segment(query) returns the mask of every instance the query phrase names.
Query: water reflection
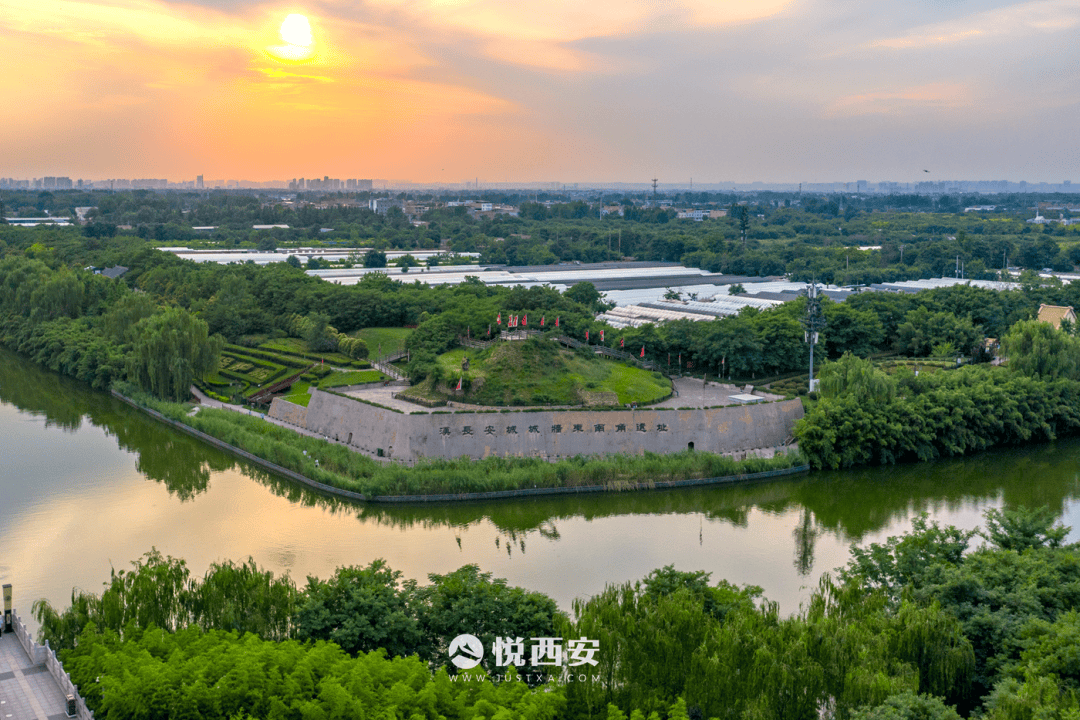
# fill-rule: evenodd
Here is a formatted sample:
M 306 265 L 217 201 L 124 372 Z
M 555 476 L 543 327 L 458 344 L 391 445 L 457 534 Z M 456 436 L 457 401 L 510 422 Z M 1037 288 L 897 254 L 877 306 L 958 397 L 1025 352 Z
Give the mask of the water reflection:
M 800 577 L 807 577 L 812 571 L 814 562 L 814 548 L 819 532 L 812 513 L 807 508 L 803 508 L 800 513 L 799 521 L 792 534 L 795 540 L 794 565 Z
M 512 582 L 550 593 L 566 607 L 571 598 L 599 591 L 605 582 L 639 578 L 651 569 L 672 562 L 687 570 L 707 569 L 734 582 L 758 584 L 790 611 L 819 574 L 846 562 L 848 543 L 875 541 L 904 530 L 914 515 L 924 510 L 945 521 L 973 527 L 984 507 L 1049 506 L 1070 525 L 1080 497 L 1080 441 L 1067 441 L 926 464 L 814 474 L 756 484 L 609 495 L 576 495 L 507 501 L 408 505 L 360 505 L 308 490 L 160 424 L 109 395 L 43 369 L 15 355 L 0 351 L 0 402 L 64 432 L 50 436 L 49 454 L 54 464 L 70 466 L 86 476 L 82 484 L 63 484 L 29 460 L 18 468 L 28 478 L 1 482 L 8 520 L 0 519 L 5 541 L 48 536 L 23 556 L 6 553 L 0 575 L 47 560 L 68 574 L 72 563 L 124 565 L 154 544 L 175 555 L 195 559 L 243 559 L 249 554 L 273 569 L 325 575 L 337 566 L 384 557 L 414 578 L 475 562 Z M 120 463 L 101 448 L 85 449 L 93 427 L 112 437 L 139 474 L 103 468 L 104 463 Z M 7 498 L 18 493 L 44 495 L 50 482 L 49 508 L 23 515 Z M 0 412 L 0 431 L 18 429 L 16 414 Z M 43 443 L 45 435 L 24 427 L 25 444 Z M 58 583 L 65 588 L 55 600 L 64 601 L 72 584 L 65 574 Z M 152 493 L 144 477 L 168 491 Z M 96 518 L 83 517 L 89 506 Z
M 149 478 L 164 484 L 171 493 L 183 501 L 190 500 L 207 489 L 212 472 L 231 469 L 236 463 L 232 456 L 182 433 L 178 433 L 136 411 L 107 393 L 96 391 L 82 383 L 49 371 L 10 352 L 0 350 L 0 402 L 8 403 L 33 416 L 44 417 L 46 427 L 59 427 L 69 432 L 77 432 L 85 421 L 116 438 L 119 447 L 135 454 L 137 470 Z

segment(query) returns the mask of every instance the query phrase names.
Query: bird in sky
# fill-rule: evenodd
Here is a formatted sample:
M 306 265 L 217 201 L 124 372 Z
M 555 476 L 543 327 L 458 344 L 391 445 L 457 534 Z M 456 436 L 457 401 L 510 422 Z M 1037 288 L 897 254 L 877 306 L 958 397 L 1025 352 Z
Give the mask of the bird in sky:
M 929 170 L 924 169 L 925 174 L 926 173 L 929 173 Z

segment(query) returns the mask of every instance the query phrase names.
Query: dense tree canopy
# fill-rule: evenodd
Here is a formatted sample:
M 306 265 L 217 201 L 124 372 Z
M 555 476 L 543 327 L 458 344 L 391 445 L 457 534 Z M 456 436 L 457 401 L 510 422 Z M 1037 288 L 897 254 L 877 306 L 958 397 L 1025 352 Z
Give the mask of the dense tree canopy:
M 610 585 L 597 595 L 576 601 L 570 617 L 558 612 L 549 597 L 513 588 L 470 565 L 419 586 L 377 560 L 366 567 L 341 568 L 327 581 L 311 578 L 303 591 L 252 564 L 215 564 L 202 580 L 191 580 L 183 562 L 151 552 L 131 570 L 115 572 L 102 597 L 76 592 L 71 608 L 59 614 L 43 602 L 34 611 L 93 710 L 111 717 L 363 717 L 382 712 L 397 717 L 552 718 L 602 720 L 617 718 L 851 718 L 859 720 L 955 719 L 976 712 L 991 720 L 1072 717 L 1080 690 L 1075 650 L 1080 634 L 1080 556 L 1050 512 L 1021 508 L 988 510 L 982 535 L 990 542 L 971 550 L 974 533 L 916 518 L 911 532 L 854 551 L 836 580 L 826 574 L 801 609 L 786 617 L 755 588 L 712 581 L 708 573 L 659 568 L 638 582 Z M 476 633 L 490 654 L 495 637 L 587 639 L 596 641 L 595 664 L 556 668 L 480 666 L 464 672 L 447 663 L 447 641 L 462 632 Z M 564 670 L 576 673 L 573 681 L 557 680 Z M 537 671 L 531 684 L 516 679 Z

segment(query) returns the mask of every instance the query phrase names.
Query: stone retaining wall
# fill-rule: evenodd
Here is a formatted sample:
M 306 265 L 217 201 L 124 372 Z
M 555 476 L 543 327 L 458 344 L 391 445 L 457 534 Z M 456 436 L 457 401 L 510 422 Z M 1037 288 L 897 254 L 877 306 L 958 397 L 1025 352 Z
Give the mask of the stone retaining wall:
M 807 472 L 810 466 L 802 466 L 742 475 L 657 482 L 648 482 L 548 488 L 528 488 L 516 490 L 410 496 L 369 496 L 324 484 L 277 465 L 193 428 L 166 417 L 154 410 L 140 406 L 132 400 L 114 390 L 112 394 L 119 399 L 146 413 L 157 420 L 224 450 L 231 452 L 265 468 L 321 492 L 361 502 L 393 503 L 440 502 L 458 500 L 482 500 L 547 495 L 658 489 L 743 482 L 759 480 Z M 725 453 L 744 460 L 749 453 L 766 457 L 772 455 L 767 452 L 782 449 L 793 449 L 793 445 L 768 447 Z M 379 408 L 368 406 L 398 417 L 406 418 L 411 417 Z M 23 647 L 30 647 L 27 635 Z M 461 413 L 480 416 L 485 413 Z
M 306 427 L 307 408 L 287 401 L 279 397 L 273 399 L 270 407 L 267 413 L 269 417 L 300 427 Z
M 639 408 L 635 410 L 451 411 L 404 415 L 339 395 L 313 390 L 302 427 L 371 454 L 412 462 L 425 457 L 451 458 L 464 456 L 476 459 L 491 456 L 532 456 L 555 460 L 579 455 L 669 453 L 690 449 L 728 455 L 754 448 L 775 448 L 791 442 L 795 422 L 803 416 L 803 406 L 799 400 L 705 409 L 678 410 Z

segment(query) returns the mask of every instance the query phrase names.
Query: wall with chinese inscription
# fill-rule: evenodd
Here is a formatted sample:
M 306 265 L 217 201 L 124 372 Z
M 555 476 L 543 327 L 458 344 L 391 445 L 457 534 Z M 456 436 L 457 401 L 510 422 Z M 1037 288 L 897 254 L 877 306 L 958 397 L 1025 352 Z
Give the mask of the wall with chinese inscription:
M 781 446 L 791 439 L 795 422 L 803 416 L 803 406 L 799 400 L 692 410 L 643 409 L 610 411 L 580 410 L 529 412 L 522 411 L 429 413 L 406 415 L 333 394 L 315 391 L 309 401 L 305 427 L 373 455 L 378 454 L 410 462 L 426 457 L 538 456 L 551 459 L 594 454 L 672 453 L 687 449 L 692 442 L 695 450 L 722 453 Z

